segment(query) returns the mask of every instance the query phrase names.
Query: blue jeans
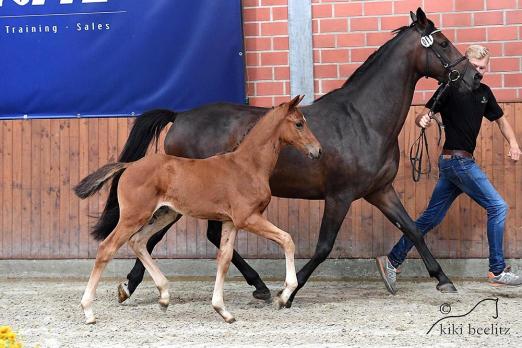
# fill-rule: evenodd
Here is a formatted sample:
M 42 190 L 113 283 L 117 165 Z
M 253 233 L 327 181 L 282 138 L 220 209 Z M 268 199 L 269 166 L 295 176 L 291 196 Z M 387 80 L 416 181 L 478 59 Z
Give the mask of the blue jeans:
M 452 203 L 458 195 L 464 192 L 487 211 L 487 234 L 489 246 L 489 270 L 495 274 L 502 272 L 505 267 L 503 252 L 503 238 L 505 222 L 509 207 L 490 182 L 485 174 L 473 159 L 456 156 L 451 156 L 451 159 L 444 159 L 440 156 L 439 161 L 439 179 L 434 189 L 428 206 L 416 222 L 417 229 L 424 235 L 439 224 L 443 219 Z M 404 261 L 413 244 L 409 239 L 403 236 L 390 252 L 388 256 L 392 264 L 397 267 Z

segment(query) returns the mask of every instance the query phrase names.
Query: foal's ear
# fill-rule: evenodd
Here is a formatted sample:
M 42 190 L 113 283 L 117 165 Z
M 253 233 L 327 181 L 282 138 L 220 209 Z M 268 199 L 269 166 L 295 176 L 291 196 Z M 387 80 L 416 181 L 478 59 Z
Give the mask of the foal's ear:
M 302 100 L 303 100 L 304 96 L 305 95 L 298 95 L 292 99 L 289 103 L 288 109 L 289 111 L 292 110 L 297 107 Z

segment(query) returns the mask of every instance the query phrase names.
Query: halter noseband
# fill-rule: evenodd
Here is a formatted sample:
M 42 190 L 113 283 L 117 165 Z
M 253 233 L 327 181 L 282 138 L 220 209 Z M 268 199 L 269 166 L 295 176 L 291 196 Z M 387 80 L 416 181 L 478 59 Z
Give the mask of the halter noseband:
M 426 48 L 431 48 L 434 53 L 441 63 L 444 68 L 448 74 L 448 83 L 456 82 L 461 78 L 461 74 L 458 70 L 452 69 L 463 61 L 467 59 L 464 55 L 452 63 L 446 62 L 444 58 L 437 50 L 433 45 L 434 40 L 432 35 L 442 30 L 437 29 L 428 34 L 423 33 L 423 35 L 421 38 L 421 45 Z M 426 51 L 426 68 L 425 77 L 428 78 L 429 72 L 429 58 L 428 51 Z

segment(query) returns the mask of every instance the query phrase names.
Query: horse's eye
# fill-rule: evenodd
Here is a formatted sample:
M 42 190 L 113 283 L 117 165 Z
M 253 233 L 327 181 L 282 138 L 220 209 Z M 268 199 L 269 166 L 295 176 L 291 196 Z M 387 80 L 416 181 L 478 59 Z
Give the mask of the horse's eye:
M 444 48 L 447 48 L 448 46 L 448 41 L 444 41 L 442 42 L 441 42 L 440 46 Z
M 296 128 L 301 129 L 303 128 L 303 123 L 302 122 L 298 122 L 295 124 Z

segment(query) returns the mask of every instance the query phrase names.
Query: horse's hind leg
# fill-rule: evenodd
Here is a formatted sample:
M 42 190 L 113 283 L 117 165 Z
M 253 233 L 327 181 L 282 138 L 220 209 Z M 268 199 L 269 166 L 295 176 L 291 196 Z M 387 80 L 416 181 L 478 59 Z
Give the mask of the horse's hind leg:
M 414 244 L 423 260 L 428 271 L 431 277 L 436 277 L 439 282 L 436 288 L 442 292 L 455 292 L 457 291 L 453 284 L 445 274 L 439 264 L 433 256 L 428 248 L 422 235 L 416 227 L 415 223 L 410 217 L 406 211 L 393 187 L 390 185 L 365 198 L 368 201 L 382 211 L 384 215 L 408 237 Z
M 216 260 L 217 262 L 217 271 L 214 290 L 212 300 L 212 305 L 216 312 L 221 315 L 224 320 L 228 323 L 232 323 L 236 320 L 231 313 L 227 311 L 224 304 L 223 293 L 224 281 L 232 258 L 233 248 L 237 230 L 233 223 L 229 221 L 223 223 L 222 228 L 220 246 Z
M 131 237 L 128 243 L 147 270 L 153 279 L 160 293 L 159 303 L 161 309 L 166 310 L 170 301 L 170 297 L 168 289 L 168 281 L 152 258 L 146 247 L 147 242 L 151 236 L 170 224 L 177 218 L 178 213 L 166 207 L 162 207 L 156 211 L 148 224 L 146 225 Z
M 145 272 L 145 268 L 139 258 L 136 258 L 134 266 L 127 276 L 127 282 L 123 282 L 119 284 L 118 289 L 118 300 L 121 304 L 130 297 L 142 281 Z M 158 232 L 151 236 L 146 245 L 148 251 L 151 255 L 154 248 L 161 240 L 168 231 L 172 225 L 176 223 L 183 215 L 179 214 L 178 215 L 175 220 L 162 229 Z
M 106 239 L 99 244 L 95 263 L 89 279 L 88 283 L 81 301 L 81 305 L 84 311 L 87 325 L 97 322 L 93 313 L 92 306 L 95 296 L 97 287 L 102 273 L 108 262 L 112 259 L 114 255 L 129 238 L 139 227 L 139 224 L 134 225 L 122 224 L 120 219 L 120 221 L 116 227 Z

